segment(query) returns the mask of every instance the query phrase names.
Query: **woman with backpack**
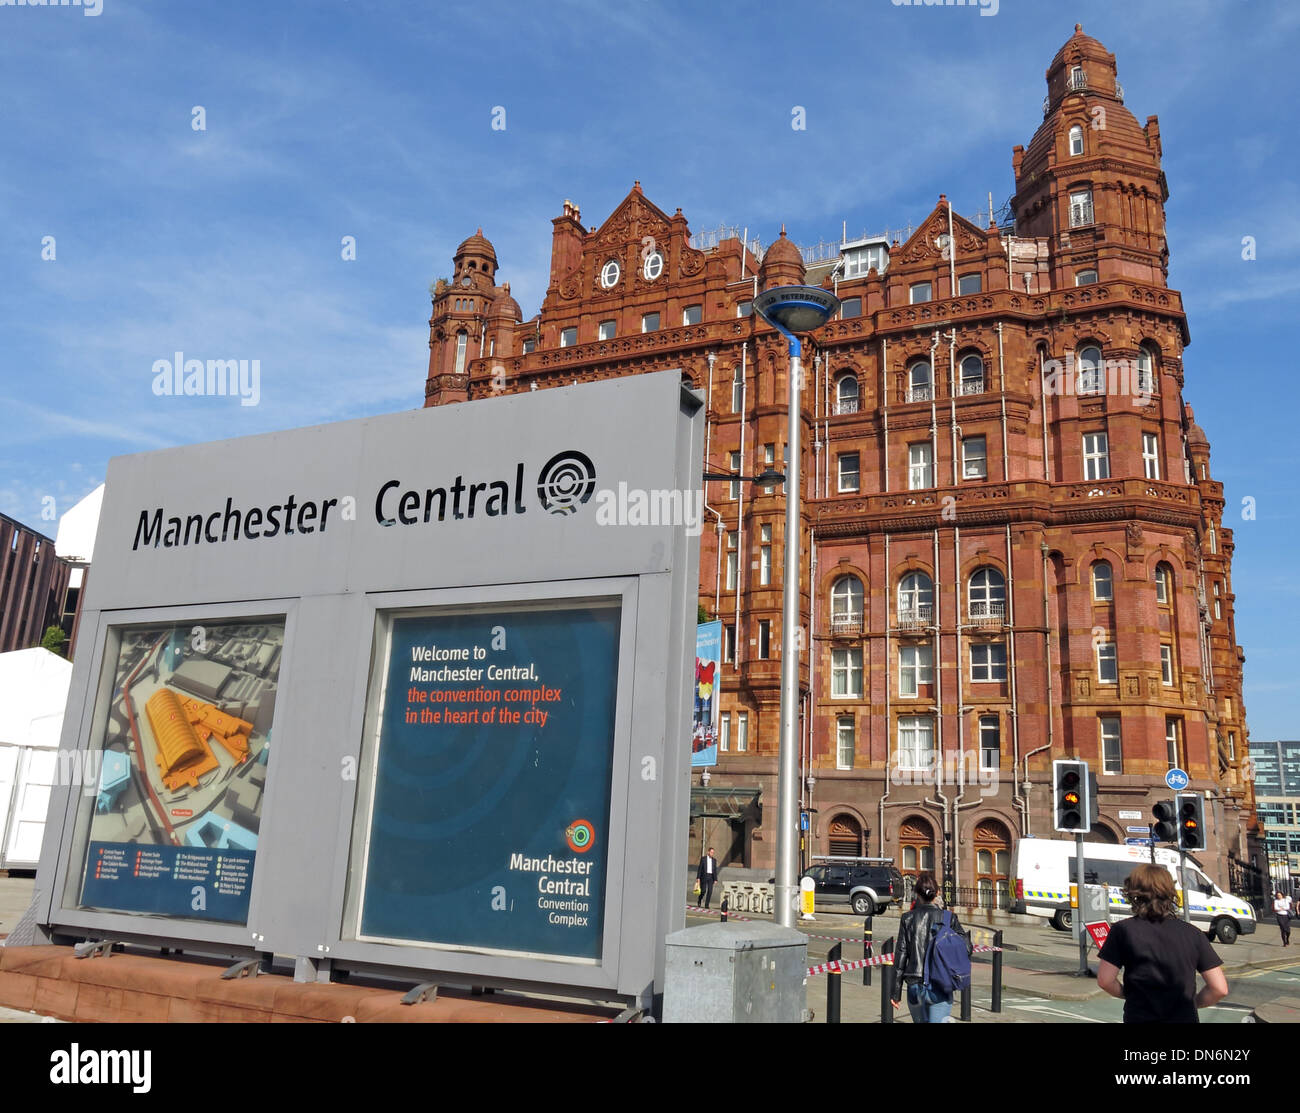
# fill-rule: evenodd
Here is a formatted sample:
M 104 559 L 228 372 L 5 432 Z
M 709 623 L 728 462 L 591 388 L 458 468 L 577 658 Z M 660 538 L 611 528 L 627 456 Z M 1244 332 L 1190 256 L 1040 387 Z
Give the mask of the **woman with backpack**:
M 904 985 L 907 989 L 909 1010 L 914 1023 L 950 1022 L 953 997 L 956 990 L 969 985 L 970 971 L 970 946 L 955 915 L 937 903 L 938 886 L 933 874 L 927 870 L 917 877 L 915 888 L 916 899 L 911 910 L 903 915 L 894 950 L 894 966 L 893 1007 L 899 1008 Z

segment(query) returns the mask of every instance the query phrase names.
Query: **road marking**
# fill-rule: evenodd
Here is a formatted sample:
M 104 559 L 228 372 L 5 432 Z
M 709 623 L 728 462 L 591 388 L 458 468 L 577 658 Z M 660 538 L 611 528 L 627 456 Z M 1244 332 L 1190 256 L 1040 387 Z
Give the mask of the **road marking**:
M 1286 978 L 1297 978 L 1297 975 L 1284 973 L 1284 971 L 1295 968 L 1299 963 L 1290 963 L 1285 966 L 1282 966 L 1260 969 L 1235 976 L 1250 979 L 1257 978 L 1269 975 L 1275 975 Z
M 1095 1023 L 1108 1023 L 1108 1021 L 1090 1017 L 1045 1005 L 1011 1005 L 1011 1007 L 1024 1011 L 1029 1011 L 1049 1015 L 1064 1017 L 1072 1021 L 1083 1021 Z

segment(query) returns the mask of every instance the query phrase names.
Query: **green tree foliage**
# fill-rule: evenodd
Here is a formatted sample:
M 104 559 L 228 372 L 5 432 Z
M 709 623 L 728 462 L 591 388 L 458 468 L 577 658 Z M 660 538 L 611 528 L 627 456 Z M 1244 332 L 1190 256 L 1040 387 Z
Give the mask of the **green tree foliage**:
M 62 629 L 57 625 L 51 625 L 46 630 L 41 642 L 43 648 L 63 656 L 67 639 Z

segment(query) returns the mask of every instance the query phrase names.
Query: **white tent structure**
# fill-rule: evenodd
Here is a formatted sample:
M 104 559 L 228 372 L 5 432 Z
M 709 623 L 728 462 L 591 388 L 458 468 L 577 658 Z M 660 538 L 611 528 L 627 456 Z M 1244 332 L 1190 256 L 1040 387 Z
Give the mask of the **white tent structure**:
M 58 748 L 72 671 L 71 662 L 41 647 L 0 654 L 0 868 L 34 869 L 39 859 L 51 787 L 58 773 Z

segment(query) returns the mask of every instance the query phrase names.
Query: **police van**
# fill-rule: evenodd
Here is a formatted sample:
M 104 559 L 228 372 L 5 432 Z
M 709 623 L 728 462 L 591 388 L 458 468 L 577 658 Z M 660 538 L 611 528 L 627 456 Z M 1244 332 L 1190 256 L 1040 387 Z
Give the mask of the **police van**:
M 1076 841 L 1027 837 L 1019 840 L 1014 850 L 1012 868 L 1015 884 L 1014 912 L 1048 918 L 1054 928 L 1065 931 L 1071 928 L 1070 886 L 1077 880 Z M 1191 922 L 1206 929 L 1207 934 L 1225 944 L 1232 944 L 1240 934 L 1254 934 L 1257 925 L 1254 910 L 1239 898 L 1225 892 L 1205 875 L 1192 856 L 1187 857 L 1186 875 L 1191 894 L 1189 904 Z M 1150 847 L 1085 842 L 1085 884 L 1107 886 L 1111 920 L 1132 914 L 1123 896 L 1122 886 L 1135 866 L 1153 862 Z M 1164 848 L 1154 850 L 1154 863 L 1168 869 L 1182 900 L 1178 852 Z

